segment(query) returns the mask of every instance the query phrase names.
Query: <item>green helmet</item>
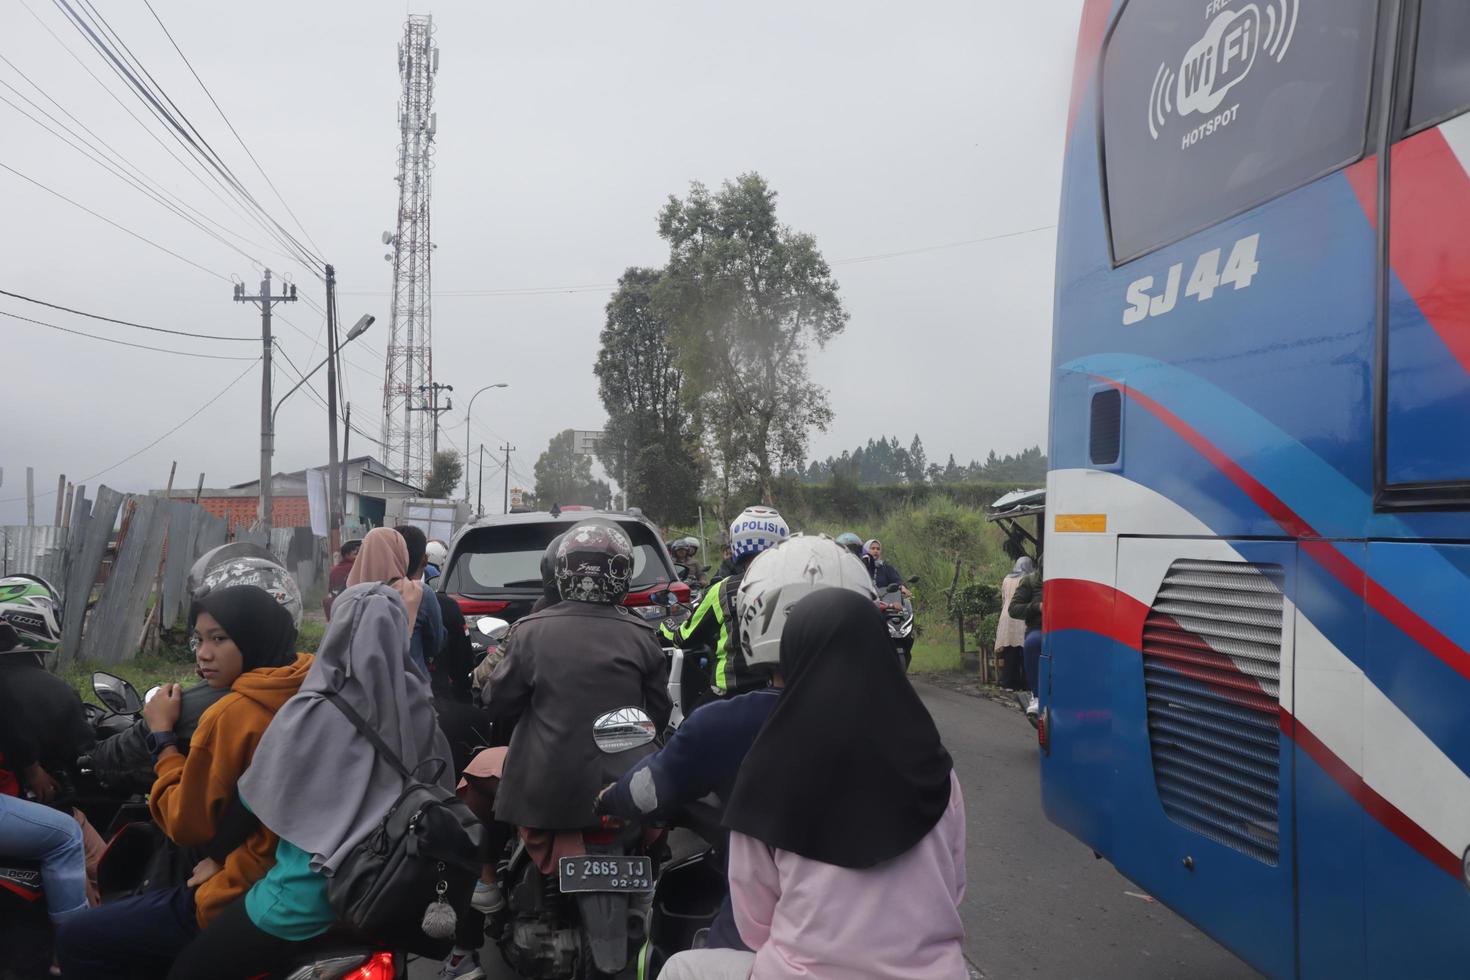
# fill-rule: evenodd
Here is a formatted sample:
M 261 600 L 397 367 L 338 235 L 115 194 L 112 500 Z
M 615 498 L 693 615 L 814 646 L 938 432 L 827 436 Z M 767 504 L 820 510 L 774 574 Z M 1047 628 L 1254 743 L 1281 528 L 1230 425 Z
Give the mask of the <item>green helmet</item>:
M 9 626 L 16 636 L 7 650 L 0 641 L 0 653 L 30 652 L 40 654 L 47 654 L 55 650 L 61 639 L 61 618 L 62 606 L 59 594 L 47 581 L 39 577 L 25 574 L 15 574 L 0 579 L 0 623 Z M 0 631 L 1 635 L 9 631 Z

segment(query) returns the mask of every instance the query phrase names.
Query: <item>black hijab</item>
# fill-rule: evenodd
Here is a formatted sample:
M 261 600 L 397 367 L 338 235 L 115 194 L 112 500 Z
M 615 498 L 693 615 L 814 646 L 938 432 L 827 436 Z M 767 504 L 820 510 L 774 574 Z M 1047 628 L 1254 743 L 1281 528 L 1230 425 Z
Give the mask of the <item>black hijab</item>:
M 821 862 L 849 868 L 867 868 L 907 852 L 932 830 L 949 805 L 952 763 L 930 715 L 905 676 L 880 612 L 871 600 L 850 590 L 834 588 L 814 592 L 794 605 L 781 634 L 780 659 L 785 685 L 769 718 L 743 762 L 724 818 L 727 826 L 767 844 Z
M 191 632 L 200 612 L 207 612 L 217 621 L 242 653 L 242 673 L 250 670 L 291 665 L 296 659 L 297 630 L 289 612 L 268 592 L 255 586 L 241 585 L 211 591 L 194 601 L 189 614 L 189 627 Z

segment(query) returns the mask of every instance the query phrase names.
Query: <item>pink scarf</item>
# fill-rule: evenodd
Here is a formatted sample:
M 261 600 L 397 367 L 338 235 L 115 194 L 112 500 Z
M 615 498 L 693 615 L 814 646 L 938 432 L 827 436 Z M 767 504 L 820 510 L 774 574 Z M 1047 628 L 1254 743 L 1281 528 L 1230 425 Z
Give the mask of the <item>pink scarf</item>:
M 406 607 L 409 631 L 411 635 L 423 593 L 421 584 L 407 578 L 408 553 L 405 541 L 397 531 L 389 528 L 375 528 L 363 539 L 361 548 L 349 574 L 347 584 L 349 588 L 367 582 L 381 582 L 395 589 L 401 596 Z

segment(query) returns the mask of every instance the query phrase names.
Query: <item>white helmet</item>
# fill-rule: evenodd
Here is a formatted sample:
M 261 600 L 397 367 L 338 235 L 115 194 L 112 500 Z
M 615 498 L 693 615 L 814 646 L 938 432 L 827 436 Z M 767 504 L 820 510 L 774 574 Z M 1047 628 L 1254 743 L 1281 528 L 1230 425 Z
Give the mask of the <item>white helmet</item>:
M 744 573 L 736 598 L 737 620 L 746 661 L 751 664 L 778 665 L 781 633 L 791 607 L 807 595 L 824 588 L 846 588 L 876 602 L 877 597 L 870 575 L 860 560 L 847 549 L 826 536 L 797 534 L 758 556 Z
M 733 559 L 737 561 L 744 557 L 757 554 L 776 545 L 790 536 L 790 529 L 786 522 L 774 508 L 762 506 L 753 506 L 744 510 L 730 526 L 729 540 Z
M 443 570 L 448 557 L 448 549 L 442 541 L 432 540 L 427 543 L 426 550 L 426 556 L 429 563 Z

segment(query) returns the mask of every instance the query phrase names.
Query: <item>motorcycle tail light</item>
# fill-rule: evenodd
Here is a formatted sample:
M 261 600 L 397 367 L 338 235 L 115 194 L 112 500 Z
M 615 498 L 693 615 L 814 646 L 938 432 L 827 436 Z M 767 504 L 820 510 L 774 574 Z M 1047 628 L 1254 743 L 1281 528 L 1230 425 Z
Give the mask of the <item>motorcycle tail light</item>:
M 394 956 L 390 951 L 379 951 L 371 956 L 366 963 L 344 975 L 342 980 L 395 980 L 397 972 Z

